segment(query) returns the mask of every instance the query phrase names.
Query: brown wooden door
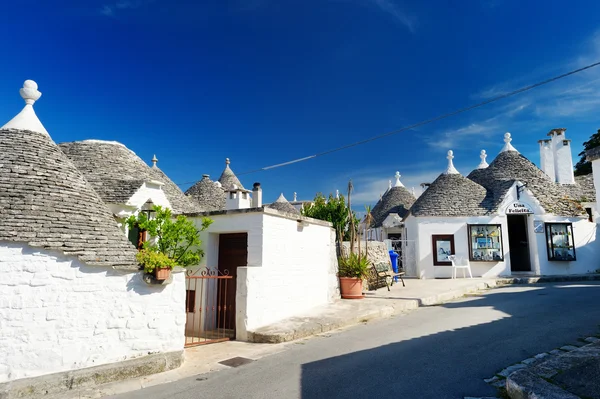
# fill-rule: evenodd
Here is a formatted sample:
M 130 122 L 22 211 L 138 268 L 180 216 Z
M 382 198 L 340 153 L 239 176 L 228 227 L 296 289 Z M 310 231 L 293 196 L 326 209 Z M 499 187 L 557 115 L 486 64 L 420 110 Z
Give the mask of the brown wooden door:
M 235 330 L 235 315 L 236 287 L 237 267 L 242 266 L 247 266 L 247 233 L 235 233 L 231 234 L 220 234 L 219 239 L 218 267 L 220 275 L 228 275 L 234 278 L 219 280 L 218 295 L 220 308 L 219 327 L 222 328 Z

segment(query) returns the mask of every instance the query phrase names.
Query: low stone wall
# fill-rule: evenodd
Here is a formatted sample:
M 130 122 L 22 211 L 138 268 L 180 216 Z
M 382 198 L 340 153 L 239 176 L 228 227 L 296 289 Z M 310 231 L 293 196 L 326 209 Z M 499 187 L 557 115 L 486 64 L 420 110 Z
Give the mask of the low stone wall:
M 368 245 L 368 261 L 374 264 L 377 263 L 388 263 L 391 267 L 391 261 L 390 257 L 389 252 L 385 243 L 377 241 L 360 241 L 360 248 L 361 254 L 364 254 Z M 350 242 L 343 242 L 342 249 L 342 256 L 348 256 L 350 252 Z M 354 243 L 354 252 L 358 252 L 358 243 Z
M 361 254 L 364 254 L 367 248 L 368 248 L 367 260 L 372 264 L 383 263 L 387 263 L 391 270 L 391 261 L 388 249 L 386 243 L 378 241 L 360 241 L 360 248 Z M 381 288 L 375 284 L 375 281 L 370 279 L 365 279 L 363 283 L 365 289 L 370 290 Z M 343 242 L 341 250 L 342 256 L 348 256 L 350 252 L 350 242 Z M 357 253 L 359 248 L 358 243 L 354 243 L 354 252 Z

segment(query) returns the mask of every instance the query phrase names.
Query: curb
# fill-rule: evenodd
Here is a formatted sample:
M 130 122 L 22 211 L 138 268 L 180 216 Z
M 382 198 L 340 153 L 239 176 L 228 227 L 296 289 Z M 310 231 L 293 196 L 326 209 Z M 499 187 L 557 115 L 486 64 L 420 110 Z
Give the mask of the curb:
M 509 285 L 557 282 L 586 281 L 600 281 L 600 274 L 591 274 L 590 275 L 548 276 L 497 278 L 491 281 L 477 283 L 474 287 L 465 288 L 417 299 L 398 299 L 392 304 L 383 305 L 376 310 L 370 310 L 363 313 L 356 312 L 353 317 L 345 318 L 338 316 L 328 316 L 321 319 L 313 320 L 309 317 L 296 317 L 285 320 L 294 326 L 282 329 L 275 324 L 268 326 L 262 327 L 254 331 L 248 331 L 247 341 L 254 343 L 270 343 L 274 344 L 288 342 L 355 325 L 368 321 L 393 316 L 422 307 L 439 305 L 455 299 L 461 298 L 468 294 Z
M 290 328 L 284 329 L 271 326 L 264 327 L 248 332 L 248 342 L 257 343 L 270 343 L 274 344 L 288 342 L 308 337 L 338 329 L 355 325 L 368 321 L 393 316 L 422 307 L 439 305 L 452 300 L 463 297 L 468 294 L 500 286 L 495 282 L 481 282 L 471 287 L 452 291 L 417 299 L 399 299 L 392 304 L 382 306 L 377 309 L 362 313 L 358 312 L 352 318 L 345 318 L 333 316 L 326 317 L 320 321 L 311 320 L 307 317 L 299 317 L 287 319 L 291 323 L 296 324 L 296 328 Z

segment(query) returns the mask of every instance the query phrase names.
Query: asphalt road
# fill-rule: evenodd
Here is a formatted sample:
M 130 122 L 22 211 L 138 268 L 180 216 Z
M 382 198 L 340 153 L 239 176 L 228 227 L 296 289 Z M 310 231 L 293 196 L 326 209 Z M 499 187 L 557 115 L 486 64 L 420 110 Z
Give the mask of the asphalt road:
M 515 286 L 489 291 L 480 296 L 470 297 L 439 306 L 419 309 L 408 314 L 362 325 L 344 331 L 302 341 L 283 352 L 240 367 L 207 374 L 112 397 L 116 399 L 269 398 L 302 399 L 325 398 L 462 398 L 466 396 L 495 396 L 495 389 L 483 382 L 505 367 L 542 352 L 575 342 L 578 338 L 598 334 L 600 319 L 600 283 L 582 282 L 528 286 Z

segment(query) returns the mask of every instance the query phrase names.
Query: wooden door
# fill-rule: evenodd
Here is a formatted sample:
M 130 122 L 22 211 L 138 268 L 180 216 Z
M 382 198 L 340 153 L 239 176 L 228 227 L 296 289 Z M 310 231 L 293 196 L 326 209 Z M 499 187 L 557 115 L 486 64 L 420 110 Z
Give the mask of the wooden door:
M 219 303 L 221 310 L 219 327 L 227 329 L 235 330 L 235 315 L 236 287 L 237 267 L 243 266 L 247 266 L 247 258 L 248 246 L 247 233 L 234 233 L 230 234 L 220 234 L 219 239 L 218 266 L 219 274 L 233 276 L 229 279 L 219 280 L 218 293 Z

